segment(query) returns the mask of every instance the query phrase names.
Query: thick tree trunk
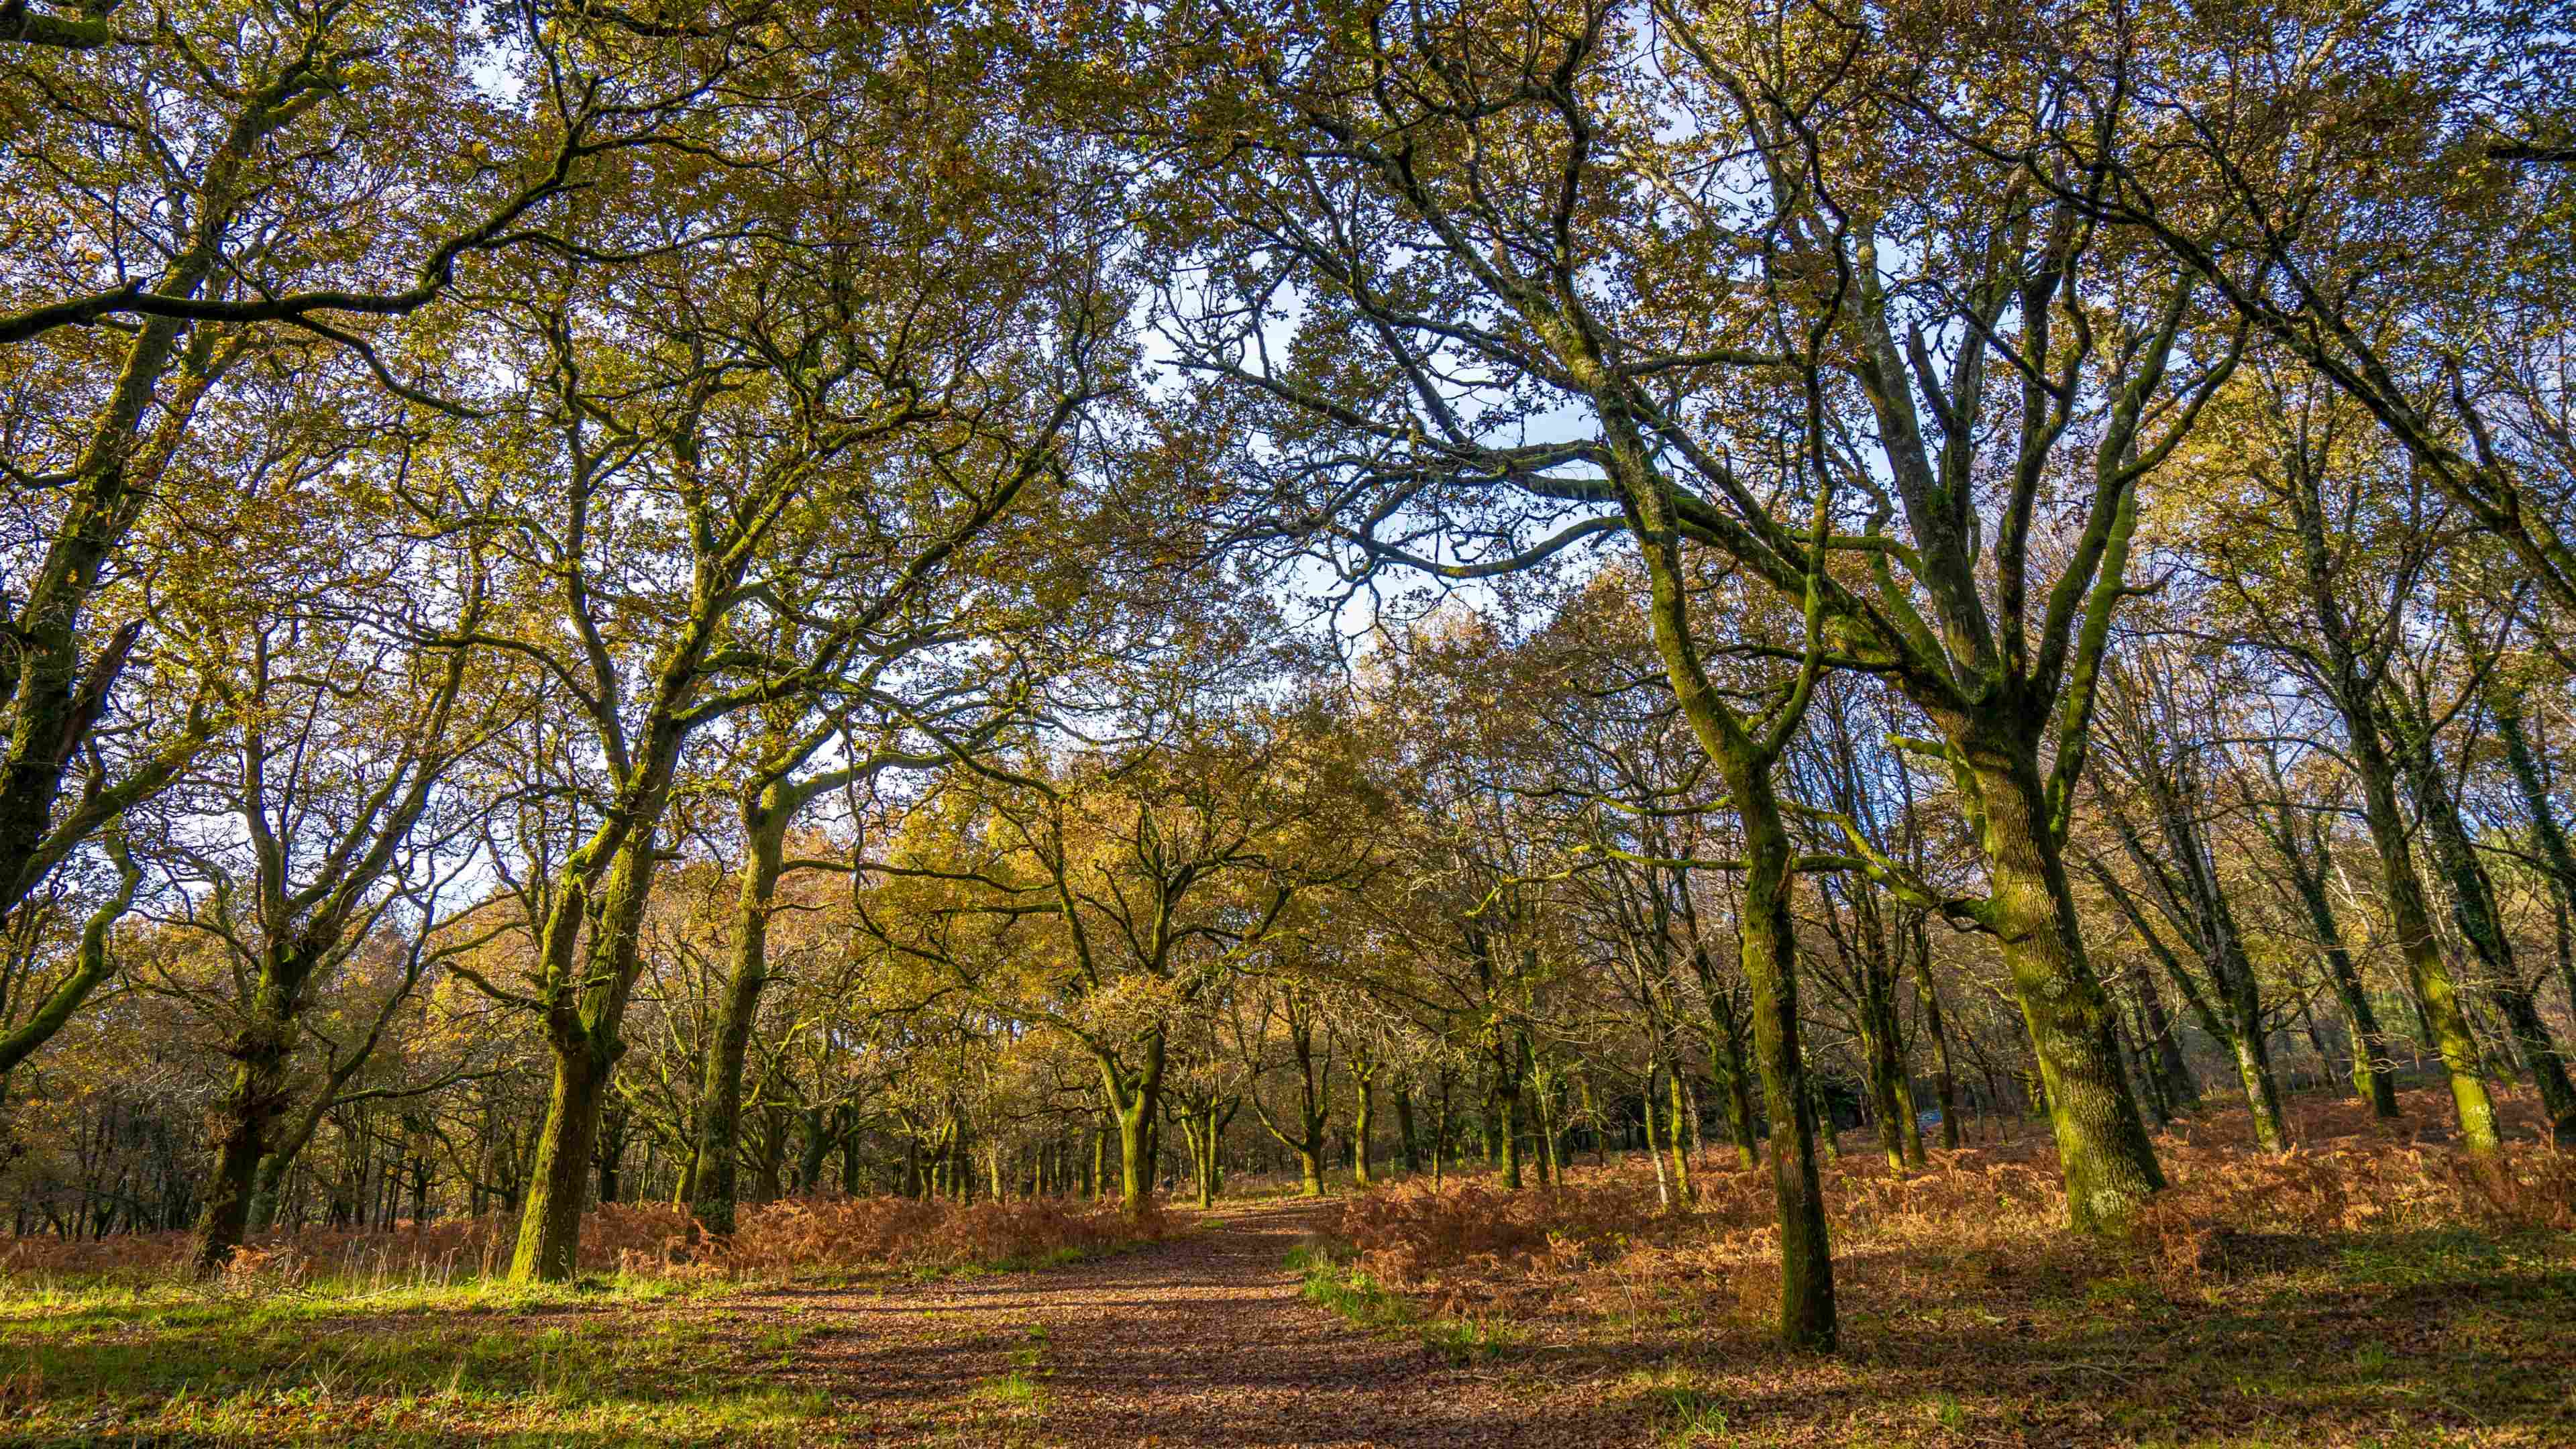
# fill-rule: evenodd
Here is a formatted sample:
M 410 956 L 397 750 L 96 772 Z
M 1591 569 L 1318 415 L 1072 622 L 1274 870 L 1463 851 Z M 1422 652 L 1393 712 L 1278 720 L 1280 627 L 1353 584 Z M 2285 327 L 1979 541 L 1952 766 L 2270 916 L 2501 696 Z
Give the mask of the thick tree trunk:
M 1728 772 L 1744 828 L 1746 868 L 1739 923 L 1742 968 L 1751 992 L 1754 1047 L 1773 1131 L 1772 1172 L 1780 1231 L 1782 1282 L 1778 1327 L 1782 1341 L 1797 1347 L 1830 1352 L 1839 1340 L 1830 1244 L 1815 1150 L 1815 1123 L 1800 1040 L 1794 924 L 1791 915 L 1789 868 L 1792 850 L 1767 769 Z
M 2032 1041 L 2066 1188 L 2070 1222 L 2083 1232 L 2115 1230 L 2165 1182 L 2142 1117 L 2121 1066 L 2113 1036 L 2113 1010 L 2086 960 L 2064 867 L 2048 818 L 2037 765 L 2024 751 L 1991 750 L 1976 759 L 1983 818 L 1983 848 L 1992 880 L 1991 921 Z
M 512 1282 L 563 1281 L 575 1276 L 581 1220 L 591 1186 L 590 1171 L 611 1069 L 611 1059 L 585 1039 L 556 1043 L 554 1073 L 545 1124 L 539 1136 L 535 1163 L 521 1211 L 521 1223 L 509 1274 Z
M 1162 1082 L 1167 1050 L 1163 1032 L 1158 1028 L 1146 1034 L 1142 1047 L 1144 1063 L 1131 1080 L 1122 1080 L 1116 1064 L 1103 1060 L 1101 1064 L 1109 1104 L 1115 1118 L 1121 1151 L 1121 1206 L 1127 1216 L 1141 1217 L 1150 1209 L 1154 1188 L 1153 1169 L 1157 1153 L 1156 1128 L 1161 1104 Z
M 226 1048 L 235 1063 L 231 1086 L 216 1111 L 215 1168 L 201 1212 L 194 1252 L 195 1269 L 201 1277 L 219 1272 L 243 1243 L 255 1213 L 260 1167 L 275 1143 L 275 1127 L 291 1105 L 288 1077 L 306 985 L 321 965 L 323 953 L 319 946 L 272 944 L 259 966 L 242 1026 Z
M 538 1131 L 531 1177 L 509 1275 L 513 1283 L 564 1280 L 576 1273 L 580 1227 L 611 1076 L 625 1047 L 618 1033 L 640 964 L 640 929 L 655 871 L 654 820 L 661 806 L 656 798 L 644 812 L 653 819 L 606 825 L 563 871 L 543 933 L 546 1035 L 555 1066 L 547 1113 Z
M 195 1270 L 202 1278 L 219 1272 L 243 1244 L 252 1215 L 257 1169 L 266 1151 L 269 1129 L 285 1106 L 288 1055 L 287 1025 L 264 1015 L 242 1031 L 230 1047 L 235 1063 L 231 1087 L 219 1106 L 214 1169 L 201 1210 L 193 1254 Z

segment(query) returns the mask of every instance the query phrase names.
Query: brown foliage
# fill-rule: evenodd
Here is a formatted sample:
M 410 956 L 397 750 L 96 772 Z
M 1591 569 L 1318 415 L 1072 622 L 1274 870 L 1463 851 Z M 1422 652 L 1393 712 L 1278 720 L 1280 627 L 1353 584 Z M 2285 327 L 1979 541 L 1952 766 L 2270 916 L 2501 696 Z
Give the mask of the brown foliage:
M 798 1273 L 867 1266 L 943 1267 L 1029 1261 L 1060 1254 L 1093 1252 L 1128 1243 L 1160 1240 L 1173 1230 L 1174 1221 L 1158 1210 L 1132 1219 L 1112 1205 L 1060 1198 L 976 1203 L 963 1207 L 943 1202 L 879 1196 L 790 1200 L 746 1211 L 736 1236 L 705 1257 L 709 1265 L 733 1277 L 784 1278 Z
M 2243 1112 L 2217 1114 L 2157 1144 L 2173 1185 L 2138 1216 L 2127 1242 L 2094 1243 L 2064 1230 L 2061 1180 L 2043 1135 L 2001 1147 L 1932 1152 L 1926 1171 L 1894 1177 L 1876 1152 L 1854 1151 L 1827 1172 L 1824 1183 L 1836 1254 L 1847 1275 L 1913 1276 L 1919 1263 L 1976 1252 L 2038 1271 L 2147 1272 L 2172 1287 L 2294 1264 L 2332 1237 L 2463 1227 L 2496 1230 L 2576 1227 L 2576 1157 L 2556 1152 L 2531 1133 L 2509 1142 L 2495 1161 L 2482 1165 L 2442 1144 L 2374 1121 L 2358 1102 L 2308 1100 L 2294 1111 L 2295 1148 L 2276 1157 L 2251 1150 Z M 1459 1177 L 1439 1192 L 1417 1179 L 1349 1200 L 1333 1228 L 1372 1274 L 1395 1287 L 1484 1294 L 1538 1291 L 1551 1283 L 1583 1293 L 1690 1271 L 1724 1277 L 1757 1315 L 1776 1292 L 1776 1231 L 1769 1170 L 1722 1170 L 1712 1158 L 1695 1171 L 1698 1199 L 1682 1212 L 1661 1212 L 1649 1167 L 1642 1159 L 1568 1171 L 1564 1184 L 1506 1193 L 1480 1178 Z M 2409 1094 L 2407 1117 L 2417 1123 L 2441 1121 L 2442 1106 L 2427 1092 Z
M 581 1271 L 779 1280 L 804 1273 L 1021 1261 L 1163 1238 L 1175 1222 L 1159 1212 L 1132 1220 L 1110 1206 L 1060 1199 L 959 1204 L 878 1196 L 787 1200 L 743 1208 L 739 1232 L 729 1241 L 704 1241 L 686 1209 L 663 1204 L 610 1204 L 586 1214 L 580 1242 Z M 496 1214 L 361 1232 L 312 1227 L 261 1236 L 238 1253 L 214 1286 L 229 1291 L 293 1290 L 325 1280 L 391 1283 L 447 1283 L 496 1275 L 506 1267 L 519 1225 L 516 1215 Z M 141 1286 L 187 1279 L 191 1261 L 191 1235 L 173 1232 L 75 1240 L 46 1236 L 0 1239 L 0 1285 L 71 1282 Z

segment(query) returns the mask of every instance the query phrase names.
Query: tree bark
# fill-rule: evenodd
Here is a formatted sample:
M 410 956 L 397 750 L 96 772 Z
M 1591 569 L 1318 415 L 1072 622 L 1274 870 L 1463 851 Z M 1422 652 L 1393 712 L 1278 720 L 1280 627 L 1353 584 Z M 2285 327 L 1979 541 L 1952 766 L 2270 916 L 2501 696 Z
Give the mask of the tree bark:
M 2539 1095 L 2554 1138 L 2562 1142 L 2576 1138 L 2576 1084 L 2571 1084 L 2561 1049 L 2536 1007 L 2505 932 L 2492 881 L 2476 852 L 2424 721 L 2400 721 L 2401 742 L 2432 859 L 2448 884 L 2454 921 L 2488 976 L 2487 990 Z
M 2082 1231 L 2116 1230 L 2165 1180 L 2122 1068 L 2112 1034 L 2113 1010 L 2085 956 L 2062 858 L 2049 823 L 2037 764 L 2018 750 L 1996 749 L 1970 754 L 1980 792 L 1984 851 L 1993 879 L 1993 925 L 2034 1048 L 2066 1188 L 2071 1223 Z
M 591 1186 L 590 1169 L 613 1059 L 587 1042 L 557 1043 L 547 1115 L 538 1140 L 536 1159 L 521 1210 L 521 1221 L 509 1275 L 512 1282 L 563 1281 L 575 1276 L 581 1218 Z
M 2408 970 L 2422 1024 L 2445 1068 L 2463 1150 L 2482 1155 L 2494 1153 L 2500 1145 L 2496 1114 L 2484 1077 L 2477 1043 L 2437 939 L 2397 798 L 2395 775 L 2380 728 L 2365 701 L 2339 701 L 2347 726 L 2349 758 L 2361 788 L 2365 819 L 2380 860 L 2391 925 Z
M 713 1029 L 713 1048 L 705 1062 L 697 1143 L 699 1168 L 690 1206 L 699 1223 L 713 1234 L 728 1235 L 735 1231 L 744 1071 L 749 1044 L 768 977 L 766 943 L 775 889 L 783 869 L 785 833 L 791 817 L 779 784 L 772 782 L 742 804 L 746 851 L 735 908 L 733 966 Z

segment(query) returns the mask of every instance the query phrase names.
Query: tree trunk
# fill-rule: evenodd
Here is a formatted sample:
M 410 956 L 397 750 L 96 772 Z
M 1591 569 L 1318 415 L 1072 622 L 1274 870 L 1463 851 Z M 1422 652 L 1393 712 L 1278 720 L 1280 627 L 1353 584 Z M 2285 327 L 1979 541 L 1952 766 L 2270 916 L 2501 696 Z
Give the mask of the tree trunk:
M 1759 1165 L 1760 1132 L 1754 1109 L 1751 1080 L 1753 1073 L 1743 1032 L 1733 1020 L 1732 1014 L 1712 1001 L 1713 1009 L 1721 1019 L 1721 1042 L 1726 1054 L 1725 1085 L 1731 1133 L 1740 1169 L 1751 1170 Z
M 1680 1204 L 1687 1205 L 1695 1201 L 1695 1189 L 1691 1178 L 1686 1135 L 1684 1126 L 1687 1110 L 1679 1064 L 1677 1060 L 1665 1074 L 1668 1113 L 1667 1120 L 1667 1148 L 1671 1157 L 1676 1196 Z
M 2534 1004 L 2505 932 L 2492 881 L 2478 856 L 2434 749 L 2427 726 L 2412 721 L 2404 746 L 2422 823 L 2434 861 L 2449 885 L 2454 921 L 2489 978 L 2488 991 L 2539 1094 L 2555 1140 L 2576 1139 L 2576 1084 L 2571 1084 L 2561 1049 Z
M 2151 972 L 2141 972 L 2138 977 L 2140 1001 L 2149 1035 L 2149 1060 L 2167 1095 L 2177 1109 L 2197 1109 L 2200 1104 L 2197 1084 L 2180 1049 L 2178 1039 L 2164 1005 L 2160 991 Z
M 2375 1116 L 2385 1120 L 2399 1117 L 2393 1074 L 2394 1058 L 2359 971 L 2346 945 L 2323 882 L 2300 862 L 2291 862 L 2292 883 L 2318 935 L 2320 956 L 2345 1012 L 2353 1056 L 2351 1076 L 2357 1093 L 2372 1104 Z
M 2141 1114 L 2121 1067 L 2112 1034 L 2113 1010 L 2086 960 L 2063 863 L 2047 815 L 2046 798 L 2035 761 L 2019 750 L 1988 749 L 1977 763 L 1985 855 L 1993 882 L 1992 925 L 2033 1043 L 2065 1183 L 2070 1221 L 2080 1231 L 2115 1230 L 2165 1182 Z
M 1420 1174 L 1421 1160 L 1414 1118 L 1414 1106 L 1408 1082 L 1400 1081 L 1394 1091 L 1394 1102 L 1400 1141 L 1401 1161 L 1408 1176 Z
M 1498 1060 L 1494 1095 L 1497 1112 L 1495 1128 L 1500 1156 L 1503 1185 L 1508 1190 L 1519 1191 L 1524 1185 L 1520 1139 L 1520 1110 L 1521 1084 L 1512 1066 Z
M 1962 1144 L 1957 1093 L 1950 1046 L 1937 988 L 1933 982 L 1928 945 L 1921 953 L 1915 980 L 1918 1002 L 1924 1026 L 1933 1041 L 1935 1052 L 1935 1093 L 1941 1120 L 1942 1147 L 1946 1150 L 1958 1150 Z M 1918 919 L 1913 928 L 1919 933 L 1926 929 Z
M 652 821 L 658 820 L 661 799 L 655 795 L 639 811 L 647 820 L 607 824 L 561 871 L 543 933 L 546 1036 L 556 1067 L 546 1115 L 539 1129 L 533 1169 L 509 1276 L 512 1282 L 559 1281 L 576 1273 L 580 1225 L 611 1074 L 624 1046 L 618 1032 L 640 965 L 640 927 L 656 867 Z M 601 892 L 595 899 L 590 886 L 602 878 Z M 596 851 L 608 857 L 595 871 Z
M 1789 869 L 1792 849 L 1766 769 L 1729 771 L 1728 783 L 1744 825 L 1746 867 L 1739 922 L 1742 971 L 1751 990 L 1754 1048 L 1773 1131 L 1772 1174 L 1779 1222 L 1782 1281 L 1778 1326 L 1782 1341 L 1796 1347 L 1830 1352 L 1839 1341 L 1830 1245 L 1815 1149 L 1815 1123 L 1799 1035 L 1795 929 L 1791 914 Z
M 219 1272 L 243 1243 L 253 1215 L 259 1167 L 272 1145 L 272 1129 L 290 1104 L 288 1076 L 306 984 L 321 964 L 321 949 L 273 942 L 261 961 L 246 1009 L 247 1019 L 225 1048 L 235 1063 L 230 1089 L 216 1108 L 215 1167 L 201 1212 L 193 1263 L 201 1278 Z
M 2350 760 L 2362 791 L 2364 814 L 2383 870 L 2383 885 L 2394 935 L 2407 965 L 2422 1024 L 2443 1063 L 2451 1091 L 2462 1148 L 2474 1154 L 2492 1154 L 2500 1145 L 2494 1106 L 2484 1079 L 2477 1044 L 2437 939 L 2397 798 L 2395 776 L 2379 726 L 2365 701 L 2339 701 L 2347 728 Z
M 1152 1174 L 1156 1149 L 1154 1127 L 1160 1104 L 1165 1045 L 1160 1028 L 1148 1033 L 1144 1042 L 1145 1064 L 1132 1080 L 1122 1081 L 1115 1064 L 1104 1060 L 1101 1065 L 1117 1127 L 1121 1151 L 1121 1210 L 1131 1217 L 1142 1217 L 1150 1207 L 1154 1183 Z
M 2561 986 L 2568 999 L 2571 1012 L 2576 1012 L 2576 949 L 2571 949 L 2568 913 L 2571 900 L 2576 900 L 2576 850 L 2572 850 L 2543 778 L 2536 753 L 2531 746 L 2518 709 L 2502 708 L 2495 710 L 2497 732 L 2507 748 L 2508 761 L 2531 820 L 2533 833 L 2549 872 L 2556 927 L 2556 961 Z
M 744 1070 L 748 1048 L 767 978 L 766 941 L 775 888 L 783 868 L 784 840 L 790 812 L 783 808 L 778 785 L 771 784 L 743 805 L 746 851 L 736 902 L 733 968 L 713 1028 L 713 1047 L 704 1064 L 697 1150 L 700 1167 L 691 1206 L 699 1222 L 711 1233 L 728 1236 L 735 1230 Z
M 608 1115 L 603 1111 L 603 1129 L 595 1153 L 596 1186 L 595 1205 L 606 1205 L 620 1200 L 622 1160 L 626 1144 L 624 1129 L 609 1130 Z
M 1373 1164 L 1371 1140 L 1374 1090 L 1374 1067 L 1366 1064 L 1355 1064 L 1354 1077 L 1356 1098 L 1352 1135 L 1352 1160 L 1355 1188 L 1364 1191 L 1373 1185 Z
M 195 1270 L 201 1278 L 220 1272 L 243 1243 L 251 1216 L 256 1170 L 265 1153 L 268 1129 L 285 1104 L 285 1068 L 289 1055 L 282 1023 L 261 1019 L 238 1034 L 230 1050 L 235 1059 L 232 1087 L 220 1105 L 214 1169 L 202 1209 L 193 1251 Z
M 576 1274 L 580 1224 L 590 1186 L 590 1168 L 610 1073 L 611 1059 L 584 1040 L 557 1043 L 554 1075 L 545 1123 L 538 1140 L 536 1159 L 521 1212 L 521 1223 L 509 1274 L 512 1282 L 564 1281 Z
M 1891 1173 L 1900 1177 L 1923 1166 L 1919 1134 L 1913 1138 L 1914 1150 L 1909 1161 L 1905 1125 L 1911 1119 L 1901 1099 L 1900 1081 L 1904 1068 L 1895 1037 L 1892 1004 L 1873 999 L 1865 1004 L 1866 1023 L 1861 1038 L 1867 1064 L 1872 1105 L 1883 1150 Z
M 1650 1063 L 1640 1095 L 1640 1121 L 1646 1154 L 1652 1166 L 1661 1211 L 1668 1212 L 1675 1210 L 1677 1203 L 1670 1185 L 1667 1156 L 1663 1139 L 1657 1132 L 1656 1103 L 1661 1092 L 1660 1063 Z

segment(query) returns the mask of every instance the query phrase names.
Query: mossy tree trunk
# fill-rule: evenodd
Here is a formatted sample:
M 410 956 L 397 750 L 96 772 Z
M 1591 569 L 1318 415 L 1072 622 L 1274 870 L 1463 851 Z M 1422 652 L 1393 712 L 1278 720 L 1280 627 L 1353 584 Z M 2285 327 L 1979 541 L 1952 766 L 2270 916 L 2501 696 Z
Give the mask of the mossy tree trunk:
M 2086 958 L 2057 836 L 2034 755 L 2020 748 L 1998 747 L 1969 754 L 1977 790 L 1980 834 L 1993 883 L 1985 921 L 1998 940 L 2029 1035 L 2066 1186 L 2069 1220 L 2082 1231 L 2115 1229 L 2165 1183 L 2141 1114 L 2121 1067 L 2113 1034 L 2114 1010 Z
M 2576 1140 L 2576 1084 L 2571 1084 L 2560 1045 L 2541 1016 L 2513 952 L 2492 882 L 2462 819 L 2459 804 L 2436 753 L 2429 722 L 2419 713 L 2403 712 L 2395 723 L 2431 859 L 2447 883 L 2454 920 L 2485 975 L 2485 988 L 2521 1057 L 2522 1070 L 2532 1078 L 2555 1139 Z
M 542 936 L 544 1034 L 553 1059 L 553 1075 L 510 1269 L 511 1282 L 564 1281 L 577 1273 L 581 1218 L 590 1189 L 589 1172 L 613 1070 L 623 1053 L 622 1022 L 640 964 L 640 928 L 656 865 L 655 832 L 669 785 L 666 771 L 645 805 L 624 821 L 608 821 L 561 872 Z
M 1354 1186 L 1365 1191 L 1374 1184 L 1372 1141 L 1375 1091 L 1378 1063 L 1364 1047 L 1355 1047 L 1350 1056 L 1352 1086 L 1354 1097 L 1352 1136 L 1352 1163 Z
M 1121 1156 L 1120 1195 L 1122 1210 L 1131 1217 L 1142 1217 L 1150 1208 L 1155 1185 L 1152 1174 L 1157 1151 L 1154 1128 L 1160 1112 L 1168 1048 L 1165 1030 L 1158 1025 L 1143 1033 L 1130 1061 L 1118 1056 L 1104 1055 L 1099 1060 L 1105 1099 L 1115 1125 Z
M 725 1236 L 735 1231 L 746 1056 L 768 977 L 767 938 L 775 891 L 783 870 L 785 834 L 793 814 L 776 781 L 762 782 L 741 804 L 745 851 L 734 914 L 733 965 L 710 1032 L 712 1048 L 705 1057 L 696 1145 L 698 1169 L 690 1206 L 697 1222 L 714 1235 Z
M 2377 724 L 2365 711 L 2358 729 L 2347 712 L 2349 758 L 2360 783 L 2364 814 L 2381 864 L 2386 905 L 2400 954 L 2406 962 L 2422 1024 L 2445 1068 L 2463 1149 L 2479 1155 L 2495 1152 L 2500 1142 L 2495 1108 L 2485 1081 L 2478 1045 L 2436 934 L 2396 792 L 2395 772 Z
M 1821 550 L 1808 584 L 1808 652 L 1784 701 L 1770 719 L 1754 722 L 1736 714 L 1713 685 L 1693 632 L 1679 521 L 1623 411 L 1613 408 L 1609 417 L 1627 521 L 1647 562 L 1651 635 L 1682 713 L 1725 784 L 1742 832 L 1742 894 L 1738 911 L 1739 961 L 1750 994 L 1753 1044 L 1773 1131 L 1773 1185 L 1780 1235 L 1782 1286 L 1777 1329 L 1785 1344 L 1830 1352 L 1838 1342 L 1832 1266 L 1799 1032 L 1797 945 L 1790 898 L 1796 856 L 1776 790 L 1775 770 L 1807 707 L 1821 670 L 1821 639 L 1815 637 L 1821 600 Z M 1676 1082 L 1671 1094 L 1677 1108 L 1683 1098 Z

